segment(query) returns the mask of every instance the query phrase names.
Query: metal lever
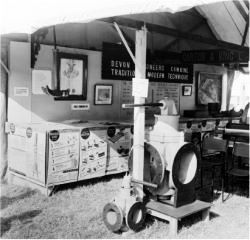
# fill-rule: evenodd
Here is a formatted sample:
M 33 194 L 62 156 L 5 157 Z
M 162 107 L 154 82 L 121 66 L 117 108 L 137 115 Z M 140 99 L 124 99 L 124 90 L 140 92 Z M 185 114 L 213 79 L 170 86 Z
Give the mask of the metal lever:
M 127 108 L 142 107 L 162 107 L 163 105 L 163 103 L 146 103 L 142 104 L 122 104 L 122 108 Z
M 135 179 L 132 178 L 131 181 L 132 182 L 141 184 L 149 187 L 156 188 L 158 187 L 158 185 L 151 183 L 139 180 Z

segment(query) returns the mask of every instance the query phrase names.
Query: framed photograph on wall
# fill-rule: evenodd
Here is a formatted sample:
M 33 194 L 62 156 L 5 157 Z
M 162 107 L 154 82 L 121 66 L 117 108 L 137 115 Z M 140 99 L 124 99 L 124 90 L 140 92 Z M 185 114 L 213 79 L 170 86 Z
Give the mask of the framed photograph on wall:
M 63 96 L 55 98 L 57 100 L 87 100 L 87 86 L 88 64 L 88 58 L 86 55 L 66 53 L 61 52 L 57 52 L 56 54 L 57 86 L 57 91 L 64 93 Z
M 197 75 L 196 84 L 196 104 L 199 105 L 206 105 L 209 103 L 221 103 L 222 97 L 222 76 L 221 74 L 207 73 L 203 72 L 199 72 Z
M 192 94 L 192 86 L 190 85 L 185 85 L 183 86 L 182 87 L 182 96 L 191 96 Z
M 94 104 L 97 105 L 111 105 L 113 101 L 113 86 L 111 85 L 105 85 L 97 84 L 95 85 L 94 94 Z

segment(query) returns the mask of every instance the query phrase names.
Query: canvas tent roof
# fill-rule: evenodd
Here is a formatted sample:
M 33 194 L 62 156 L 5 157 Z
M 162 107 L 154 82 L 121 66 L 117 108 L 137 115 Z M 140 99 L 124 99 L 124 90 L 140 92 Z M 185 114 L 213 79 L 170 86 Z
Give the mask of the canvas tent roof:
M 42 27 L 59 24 L 73 22 L 87 22 L 91 20 L 107 17 L 138 13 L 161 12 L 172 12 L 181 11 L 194 6 L 214 2 L 217 0 L 181 0 L 176 1 L 156 0 L 153 1 L 149 0 L 121 0 L 117 1 L 109 0 L 73 0 L 69 1 L 65 0 L 9 0 L 7 1 L 2 1 L 1 5 L 2 11 L 2 19 L 1 34 L 15 32 L 20 32 L 31 33 Z
M 162 34 L 149 28 L 148 47 L 154 50 L 173 51 L 222 48 L 220 45 L 216 46 L 217 40 L 245 47 L 249 46 L 249 1 L 234 1 L 202 0 L 180 0 L 176 1 L 162 0 L 120 0 L 116 1 L 110 0 L 71 0 L 70 2 L 65 0 L 10 0 L 4 1 L 2 18 L 4 18 L 1 34 L 13 32 L 38 33 L 43 27 L 47 27 L 48 33 L 41 41 L 41 43 L 50 44 L 54 44 L 54 38 L 52 25 L 56 25 L 56 44 L 75 48 L 100 49 L 103 41 L 112 42 L 119 42 L 121 41 L 117 33 L 113 28 L 112 21 L 117 21 L 121 27 L 128 41 L 134 42 L 134 28 L 140 23 L 152 24 L 161 27 L 169 28 L 167 34 Z M 198 35 L 198 38 L 193 38 L 193 35 Z M 129 21 L 133 25 L 128 25 Z M 234 45 L 229 45 L 229 47 L 234 47 Z M 172 29 L 175 34 L 172 34 Z M 250 50 L 247 48 L 243 50 Z M 199 40 L 205 39 L 206 41 Z
M 107 17 L 143 13 L 158 13 L 183 11 L 195 6 L 201 15 L 205 18 L 218 39 L 235 43 L 240 44 L 245 30 L 246 22 L 249 21 L 249 1 L 229 1 L 207 0 L 180 0 L 176 1 L 160 0 L 121 0 L 117 1 L 109 0 L 73 0 L 69 1 L 63 0 L 9 0 L 2 2 L 2 20 L 1 33 L 21 32 L 26 33 L 31 33 L 42 27 L 66 23 L 87 22 L 91 20 Z

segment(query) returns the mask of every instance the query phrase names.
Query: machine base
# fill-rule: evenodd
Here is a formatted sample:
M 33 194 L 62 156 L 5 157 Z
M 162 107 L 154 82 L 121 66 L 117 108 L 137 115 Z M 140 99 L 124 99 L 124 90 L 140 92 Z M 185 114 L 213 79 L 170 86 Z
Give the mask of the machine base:
M 166 204 L 155 201 L 151 201 L 146 204 L 147 213 L 153 216 L 166 220 L 170 223 L 170 235 L 172 236 L 176 236 L 178 232 L 178 220 L 180 220 L 185 217 L 201 211 L 202 211 L 202 220 L 204 221 L 208 221 L 209 219 L 209 214 L 210 208 L 212 204 L 205 202 L 197 200 L 195 202 L 177 208 Z

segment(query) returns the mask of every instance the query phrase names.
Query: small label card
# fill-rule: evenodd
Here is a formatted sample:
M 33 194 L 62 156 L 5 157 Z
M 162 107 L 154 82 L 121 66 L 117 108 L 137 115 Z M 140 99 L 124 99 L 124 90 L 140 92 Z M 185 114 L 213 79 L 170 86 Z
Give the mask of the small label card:
M 147 98 L 148 96 L 149 81 L 150 80 L 146 79 L 133 78 L 132 81 L 132 96 L 136 97 L 140 97 Z
M 90 108 L 90 104 L 88 103 L 83 103 L 85 104 L 81 103 L 79 104 L 71 104 L 71 110 L 89 110 Z

